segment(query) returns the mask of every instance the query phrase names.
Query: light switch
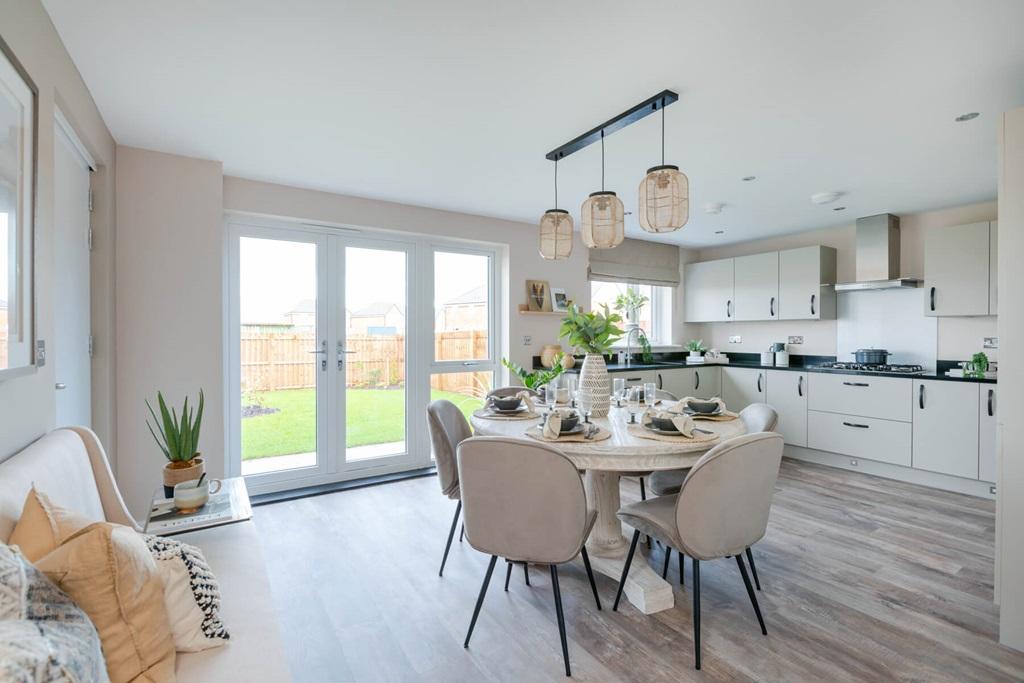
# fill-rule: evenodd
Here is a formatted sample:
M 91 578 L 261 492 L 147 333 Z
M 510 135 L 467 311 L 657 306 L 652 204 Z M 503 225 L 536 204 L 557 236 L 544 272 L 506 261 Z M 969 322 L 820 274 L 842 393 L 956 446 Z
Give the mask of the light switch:
M 532 336 L 528 335 L 524 335 L 523 334 L 522 339 L 523 346 L 530 346 L 532 342 Z
M 804 343 L 804 336 L 788 336 L 788 344 L 793 345 L 798 345 Z
M 983 348 L 992 349 L 998 349 L 998 337 L 983 337 Z
M 742 339 L 740 335 L 733 335 L 729 337 L 729 343 L 734 344 L 740 344 Z

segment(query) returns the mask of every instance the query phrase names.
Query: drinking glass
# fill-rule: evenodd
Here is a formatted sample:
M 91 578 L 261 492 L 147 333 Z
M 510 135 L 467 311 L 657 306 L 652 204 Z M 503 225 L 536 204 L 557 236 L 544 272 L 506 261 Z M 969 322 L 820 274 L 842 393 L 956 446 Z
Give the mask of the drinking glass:
M 624 397 L 625 387 L 625 378 L 613 378 L 613 393 L 617 406 L 621 408 L 622 401 Z
M 650 408 L 654 407 L 657 399 L 656 392 L 657 394 L 657 387 L 654 382 L 644 383 L 644 402 L 647 407 Z
M 553 382 L 546 384 L 544 391 L 545 402 L 549 411 L 553 410 L 557 401 L 557 393 L 558 389 Z
M 578 398 L 578 409 L 585 423 L 589 423 L 593 407 L 593 398 L 589 393 L 581 392 Z
M 640 386 L 634 386 L 627 389 L 627 407 L 630 417 L 630 423 L 635 425 L 636 421 L 635 416 L 640 410 L 640 395 L 642 390 Z
M 566 378 L 566 383 L 571 407 L 575 407 L 577 399 L 577 377 L 574 375 L 568 375 Z

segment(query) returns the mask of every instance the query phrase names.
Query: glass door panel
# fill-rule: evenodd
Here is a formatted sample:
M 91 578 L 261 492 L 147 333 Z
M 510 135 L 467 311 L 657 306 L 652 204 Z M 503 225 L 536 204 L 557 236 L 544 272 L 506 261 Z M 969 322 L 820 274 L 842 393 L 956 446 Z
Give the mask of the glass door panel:
M 246 475 L 263 475 L 318 466 L 321 462 L 318 424 L 320 385 L 326 356 L 318 312 L 318 245 L 314 242 L 240 236 L 238 257 L 238 283 L 241 474 Z
M 349 463 L 407 453 L 407 427 L 406 357 L 407 339 L 407 252 L 403 249 L 345 246 L 344 251 L 344 340 L 339 345 L 339 363 L 345 367 L 344 407 L 345 425 L 345 460 Z
M 434 312 L 435 318 L 434 359 L 437 363 L 489 359 L 491 354 L 490 327 L 491 255 L 435 250 L 434 255 Z

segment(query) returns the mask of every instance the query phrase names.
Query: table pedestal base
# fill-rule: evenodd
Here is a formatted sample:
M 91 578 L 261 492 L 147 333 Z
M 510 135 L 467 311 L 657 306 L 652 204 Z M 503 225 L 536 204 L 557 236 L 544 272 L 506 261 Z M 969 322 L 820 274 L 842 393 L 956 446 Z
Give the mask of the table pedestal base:
M 599 514 L 587 545 L 593 569 L 615 580 L 620 580 L 629 546 L 622 532 L 622 525 L 616 514 L 620 507 L 619 484 L 619 475 L 614 472 L 588 470 L 585 479 L 586 490 L 589 503 Z M 671 584 L 664 580 L 649 566 L 639 543 L 623 590 L 625 597 L 645 615 L 669 609 L 674 606 L 674 597 Z

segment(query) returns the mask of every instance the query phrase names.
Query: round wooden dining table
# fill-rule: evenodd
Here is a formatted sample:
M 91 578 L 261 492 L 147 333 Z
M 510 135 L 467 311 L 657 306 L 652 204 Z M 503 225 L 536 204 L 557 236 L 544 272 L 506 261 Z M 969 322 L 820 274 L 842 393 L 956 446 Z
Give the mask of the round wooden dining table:
M 597 511 L 597 520 L 587 543 L 588 552 L 594 569 L 618 581 L 621 577 L 628 546 L 617 512 L 620 508 L 619 479 L 625 473 L 648 472 L 692 467 L 703 454 L 722 441 L 746 433 L 741 419 L 724 421 L 698 420 L 696 426 L 719 435 L 716 440 L 694 442 L 678 441 L 668 442 L 635 436 L 628 431 L 629 414 L 626 408 L 618 408 L 613 405 L 608 416 L 591 420 L 600 428 L 611 432 L 611 437 L 602 441 L 560 441 L 544 442 L 557 448 L 581 470 L 585 471 L 584 481 L 589 505 Z M 628 600 L 647 615 L 674 607 L 673 587 L 644 562 L 633 561 L 624 591 Z M 524 420 L 500 420 L 475 415 L 470 419 L 475 434 L 481 436 L 501 436 L 534 440 L 524 433 L 542 423 L 540 419 Z

